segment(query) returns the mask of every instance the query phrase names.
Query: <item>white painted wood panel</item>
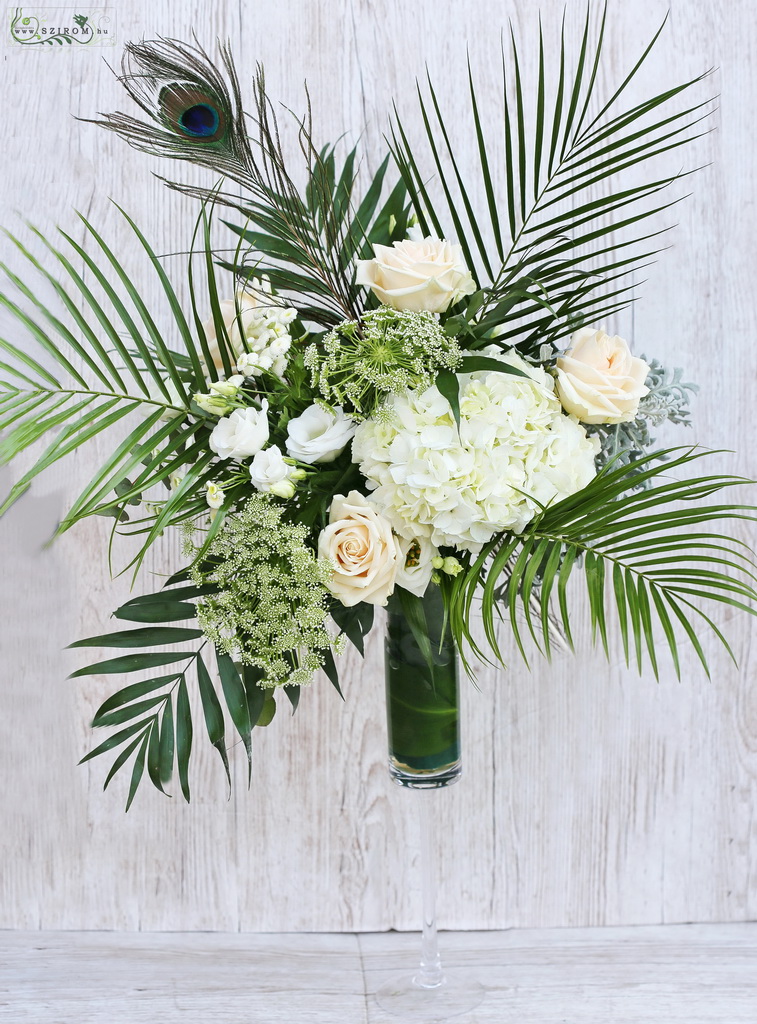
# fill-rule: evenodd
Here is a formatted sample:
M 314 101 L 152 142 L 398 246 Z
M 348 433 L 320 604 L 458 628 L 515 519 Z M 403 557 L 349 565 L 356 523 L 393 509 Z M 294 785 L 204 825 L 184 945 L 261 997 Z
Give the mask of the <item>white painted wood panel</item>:
M 207 1019 L 230 1024 L 241 1020 L 265 1024 L 390 1024 L 397 1020 L 378 1008 L 373 994 L 382 983 L 415 968 L 419 949 L 418 934 L 296 935 L 38 932 L 0 932 L 0 1023 L 11 1024 L 145 1024 L 159 1019 L 165 1024 Z M 529 930 L 502 932 L 441 933 L 446 966 L 480 982 L 487 991 L 479 1008 L 458 1018 L 462 1024 L 502 1024 L 503 1020 L 529 1024 L 608 1024 L 650 1024 L 753 1024 L 757 1010 L 757 987 L 753 967 L 757 944 L 755 925 L 697 925 L 629 928 Z
M 103 765 L 75 766 L 91 740 L 86 721 L 109 690 L 108 679 L 64 681 L 79 661 L 61 649 L 72 639 L 105 631 L 109 613 L 128 593 L 125 579 L 110 583 L 103 559 L 109 528 L 105 520 L 84 524 L 42 555 L 38 552 L 65 500 L 92 468 L 81 455 L 40 484 L 0 525 L 0 660 L 0 924 L 8 927 L 171 930 L 374 930 L 415 927 L 420 916 L 413 797 L 388 783 L 385 759 L 380 629 L 371 636 L 366 662 L 348 655 L 344 706 L 324 679 L 305 694 L 294 720 L 284 713 L 256 739 L 254 788 L 248 793 L 240 770 L 229 801 L 215 751 L 196 758 L 191 808 L 146 789 L 125 818 L 122 786 L 102 794 Z M 714 679 L 708 682 L 691 656 L 680 685 L 668 669 L 661 684 L 626 671 L 617 644 L 609 666 L 588 648 L 525 671 L 514 652 L 509 673 L 485 669 L 465 694 L 466 777 L 438 800 L 443 833 L 440 921 L 451 929 L 749 920 L 757 911 L 753 811 L 757 765 L 757 698 L 749 622 L 717 612 L 733 640 L 740 671 L 706 638 Z M 718 130 L 699 145 L 700 162 L 712 162 L 692 183 L 694 196 L 678 208 L 675 244 L 649 272 L 640 304 L 619 324 L 640 350 L 683 366 L 703 386 L 691 439 L 737 451 L 721 458 L 726 468 L 757 475 L 753 443 L 755 226 L 752 175 L 757 156 L 750 116 L 756 76 L 748 57 L 757 35 L 748 0 L 720 8 L 701 0 L 672 0 L 670 24 L 648 73 L 662 87 L 717 64 Z M 535 53 L 536 9 L 486 0 L 453 6 L 427 0 L 226 3 L 134 0 L 117 8 L 119 39 L 196 33 L 204 44 L 230 36 L 244 80 L 262 58 L 272 94 L 299 110 L 307 76 L 320 138 L 364 135 L 368 169 L 379 162 L 390 97 L 395 94 L 408 124 L 417 126 L 412 83 L 427 61 L 446 107 L 462 114 L 465 44 L 469 44 L 487 113 L 496 101 L 499 27 L 512 17 L 526 54 Z M 145 280 L 143 263 L 108 196 L 125 206 L 164 253 L 186 249 L 191 229 L 192 205 L 163 188 L 150 171 L 175 173 L 72 117 L 124 107 L 121 90 L 96 51 L 19 52 L 5 49 L 0 56 L 11 130 L 1 158 L 0 223 L 17 227 L 16 209 L 47 230 L 58 223 L 82 239 L 71 207 L 85 210 L 113 242 L 138 282 Z M 634 61 L 668 4 L 615 2 L 608 27 L 608 86 Z M 549 53 L 554 55 L 562 2 L 541 2 Z M 179 544 L 170 538 L 146 568 L 158 573 L 177 563 Z M 568 0 L 566 33 L 575 41 L 584 4 Z

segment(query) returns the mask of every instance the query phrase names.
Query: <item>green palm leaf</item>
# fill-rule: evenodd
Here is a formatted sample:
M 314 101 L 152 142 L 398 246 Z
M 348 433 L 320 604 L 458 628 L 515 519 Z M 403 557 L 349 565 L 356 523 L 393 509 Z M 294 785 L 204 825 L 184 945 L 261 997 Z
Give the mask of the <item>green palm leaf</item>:
M 205 376 L 217 376 L 198 311 L 191 328 L 165 268 L 133 221 L 123 213 L 158 280 L 166 305 L 152 310 L 109 245 L 86 218 L 81 219 L 99 254 L 97 259 L 64 231 L 58 247 L 32 228 L 33 233 L 62 269 L 66 283 L 59 282 L 20 239 L 5 234 L 33 275 L 52 288 L 61 305 L 60 313 L 39 299 L 36 282 L 0 265 L 16 296 L 0 291 L 0 303 L 27 335 L 26 345 L 0 338 L 2 380 L 0 386 L 0 464 L 8 463 L 44 438 L 48 443 L 0 504 L 0 514 L 8 509 L 43 471 L 119 422 L 128 423 L 128 430 L 70 506 L 58 529 L 62 532 L 87 515 L 113 514 L 124 520 L 124 505 L 138 501 L 146 490 L 165 481 L 175 470 L 191 469 L 181 489 L 173 492 L 154 516 L 137 559 L 139 565 L 149 545 L 185 505 L 196 513 L 205 507 L 195 496 L 208 474 L 207 436 L 213 423 L 190 404 L 193 392 L 204 389 Z M 210 249 L 208 222 L 204 209 L 197 222 L 206 226 L 202 241 L 204 278 L 196 283 L 190 272 L 189 283 L 192 307 L 208 309 L 220 321 L 220 301 Z M 84 275 L 75 268 L 72 256 L 84 262 Z M 165 335 L 157 325 L 162 322 L 170 324 Z
M 668 474 L 703 459 L 712 453 L 686 449 L 671 449 L 641 458 L 634 466 L 606 467 L 585 489 L 541 512 L 521 535 L 502 534 L 494 538 L 455 583 L 449 602 L 451 627 L 461 652 L 466 644 L 478 654 L 466 625 L 476 592 L 482 591 L 482 614 L 486 638 L 495 656 L 502 661 L 495 620 L 500 603 L 506 607 L 516 645 L 526 659 L 521 615 L 535 644 L 549 657 L 551 651 L 549 624 L 553 593 L 558 592 L 559 616 L 566 635 L 572 644 L 566 596 L 567 583 L 575 567 L 582 566 L 594 637 L 608 650 L 609 614 L 616 618 L 628 664 L 633 651 L 640 671 L 646 651 L 654 676 L 659 676 L 655 636 L 657 629 L 670 647 L 676 672 L 680 674 L 676 625 L 682 629 L 709 674 L 707 661 L 694 624 L 701 618 L 732 653 L 717 624 L 697 604 L 700 599 L 757 613 L 752 603 L 757 599 L 755 566 L 750 549 L 743 542 L 705 527 L 724 520 L 757 521 L 754 506 L 705 502 L 701 499 L 752 481 L 720 474 L 669 481 Z M 534 623 L 533 598 L 537 600 L 541 620 Z M 642 480 L 650 485 L 642 490 L 634 489 Z
M 389 144 L 423 231 L 457 238 L 486 298 L 479 313 L 479 343 L 517 344 L 529 351 L 546 342 L 557 342 L 586 321 L 615 313 L 632 302 L 633 275 L 661 250 L 648 244 L 662 232 L 645 230 L 646 223 L 680 200 L 670 189 L 685 176 L 680 173 L 650 173 L 658 157 L 669 155 L 705 134 L 708 100 L 677 109 L 678 101 L 705 78 L 706 74 L 622 110 L 619 100 L 644 63 L 662 31 L 662 27 L 611 98 L 591 120 L 587 113 L 597 102 L 606 13 L 605 8 L 595 45 L 590 43 L 589 9 L 574 71 L 570 76 L 563 29 L 557 78 L 551 97 L 546 79 L 541 27 L 532 124 L 528 124 L 526 89 L 517 43 L 512 33 L 511 57 L 502 52 L 502 108 L 504 175 L 497 183 L 472 72 L 468 69 L 472 129 L 479 166 L 478 180 L 465 181 L 456 148 L 462 153 L 469 143 L 458 143 L 461 127 L 449 128 L 430 78 L 426 95 L 418 92 L 427 152 L 413 146 L 396 110 Z M 619 186 L 616 176 L 643 165 L 644 178 L 631 186 Z M 428 170 L 434 170 L 438 189 L 430 185 Z M 482 206 L 474 201 L 480 192 L 486 199 Z M 627 253 L 620 262 L 616 255 L 620 247 Z M 549 299 L 548 315 L 539 297 Z M 616 280 L 624 284 L 608 288 Z

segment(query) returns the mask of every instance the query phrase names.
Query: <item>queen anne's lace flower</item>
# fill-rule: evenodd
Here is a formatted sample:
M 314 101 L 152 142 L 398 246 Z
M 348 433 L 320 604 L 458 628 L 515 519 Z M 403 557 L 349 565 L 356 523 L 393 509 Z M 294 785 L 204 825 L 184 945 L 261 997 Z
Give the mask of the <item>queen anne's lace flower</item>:
M 376 406 L 387 394 L 403 392 L 408 389 L 422 390 L 432 385 L 441 369 L 455 370 L 460 363 L 462 356 L 457 341 L 444 333 L 437 319 L 431 313 L 402 311 L 383 306 L 365 313 L 361 321 L 345 321 L 328 334 L 321 345 L 311 344 L 305 352 L 305 366 L 311 370 L 312 383 L 326 402 L 341 406 L 350 405 L 358 415 L 370 415 Z
M 376 416 L 359 425 L 353 444 L 353 458 L 368 481 L 372 502 L 390 521 L 395 531 L 404 538 L 428 537 L 436 546 L 451 546 L 476 551 L 496 533 L 505 530 L 521 532 L 540 508 L 584 488 L 595 475 L 596 441 L 588 438 L 585 429 L 573 418 L 563 414 L 549 375 L 511 352 L 501 358 L 528 373 L 530 380 L 494 371 L 482 371 L 460 375 L 460 429 L 456 425 L 450 405 L 434 385 L 424 391 L 390 396 Z
M 217 648 L 245 664 L 260 669 L 260 686 L 305 685 L 323 664 L 329 650 L 340 650 L 342 645 L 327 629 L 329 598 L 327 587 L 333 569 L 327 560 L 319 559 L 307 545 L 308 528 L 284 521 L 282 508 L 261 495 L 255 494 L 249 497 L 241 511 L 227 518 L 220 533 L 211 544 L 206 560 L 192 568 L 192 580 L 199 585 L 210 584 L 216 589 L 197 603 L 199 627 Z

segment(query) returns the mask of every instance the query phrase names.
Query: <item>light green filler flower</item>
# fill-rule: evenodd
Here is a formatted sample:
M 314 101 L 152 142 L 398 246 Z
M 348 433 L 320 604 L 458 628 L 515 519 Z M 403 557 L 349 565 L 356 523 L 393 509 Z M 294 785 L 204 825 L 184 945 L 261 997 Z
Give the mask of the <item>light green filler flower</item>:
M 388 393 L 400 394 L 409 388 L 420 393 L 433 384 L 442 369 L 456 370 L 463 356 L 455 339 L 446 335 L 435 316 L 429 313 L 398 310 L 383 306 L 377 309 L 366 312 L 361 321 L 345 321 L 326 336 L 321 345 L 311 344 L 305 352 L 305 364 L 311 372 L 312 384 L 326 401 L 337 406 L 351 405 L 360 416 L 368 416 Z
M 329 597 L 326 585 L 332 574 L 331 563 L 319 559 L 305 544 L 308 530 L 304 527 L 282 521 L 283 509 L 262 496 L 253 494 L 247 501 L 242 511 L 227 519 L 220 533 L 214 540 L 203 563 L 193 569 L 192 578 L 198 585 L 211 584 L 218 587 L 218 592 L 205 596 L 198 604 L 198 620 L 203 631 L 216 647 L 245 664 L 258 667 L 263 673 L 260 686 L 305 685 L 323 664 L 328 649 L 340 650 L 339 641 L 330 634 L 326 626 Z

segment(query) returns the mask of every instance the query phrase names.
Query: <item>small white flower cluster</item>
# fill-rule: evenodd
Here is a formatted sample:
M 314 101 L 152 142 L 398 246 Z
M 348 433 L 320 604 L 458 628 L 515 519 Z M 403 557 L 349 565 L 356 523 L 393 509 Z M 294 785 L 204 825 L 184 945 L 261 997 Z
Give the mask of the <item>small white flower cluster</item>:
M 221 317 L 230 346 L 236 360 L 236 369 L 244 376 L 258 376 L 265 370 L 283 378 L 292 341 L 288 328 L 297 316 L 296 309 L 280 305 L 272 295 L 269 282 L 264 281 L 250 281 L 246 288 L 237 292 L 236 297 L 219 303 Z M 209 352 L 215 368 L 219 371 L 223 371 L 223 361 L 214 318 L 210 318 L 203 325 Z
M 214 584 L 218 591 L 204 597 L 197 605 L 199 626 L 215 646 L 245 664 L 260 668 L 262 675 L 260 686 L 305 685 L 323 664 L 329 650 L 339 651 L 341 644 L 328 630 L 328 584 L 332 571 L 329 561 L 318 558 L 307 545 L 308 528 L 283 521 L 283 508 L 258 495 L 251 495 L 239 513 L 229 518 L 209 549 L 208 569 L 196 564 L 191 572 L 195 584 Z
M 521 532 L 540 508 L 584 488 L 594 476 L 597 446 L 576 419 L 563 414 L 551 377 L 543 369 L 529 365 L 513 351 L 500 358 L 530 374 L 529 379 L 489 370 L 460 375 L 460 429 L 456 425 L 449 403 L 436 388 L 389 397 L 378 416 L 359 424 L 353 444 L 353 456 L 372 491 L 371 499 L 401 537 L 429 537 L 433 544 L 476 551 L 496 533 L 505 530 Z
M 283 379 L 286 368 L 292 339 L 287 328 L 296 317 L 296 312 L 293 308 L 262 304 L 248 311 L 243 320 L 244 339 L 249 350 L 237 356 L 236 370 L 244 376 L 257 376 L 266 370 Z

